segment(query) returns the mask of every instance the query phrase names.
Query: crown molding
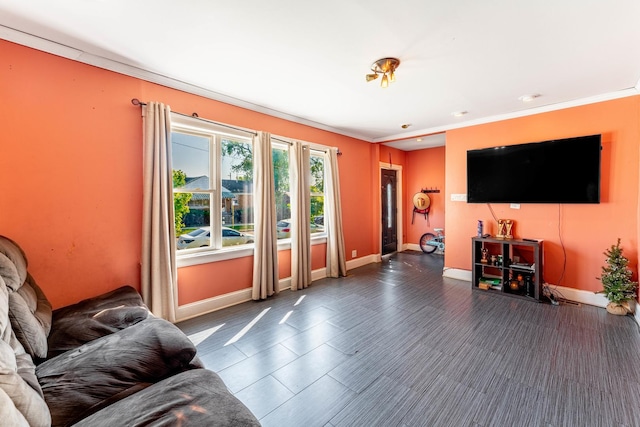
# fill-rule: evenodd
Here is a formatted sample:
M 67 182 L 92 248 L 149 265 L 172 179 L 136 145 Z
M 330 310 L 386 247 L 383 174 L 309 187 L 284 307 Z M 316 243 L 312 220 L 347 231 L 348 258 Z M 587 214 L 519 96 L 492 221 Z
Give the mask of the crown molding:
M 91 54 L 53 41 L 4 26 L 0 25 L 0 38 L 18 44 L 58 56 L 146 81 L 235 106 L 318 129 L 372 143 L 371 138 L 356 133 L 350 132 L 269 108 L 216 92 L 167 76 L 100 56 Z
M 406 139 L 413 139 L 417 137 L 445 132 L 451 130 L 517 118 L 570 108 L 580 106 L 627 97 L 634 96 L 640 94 L 640 80 L 637 86 L 618 91 L 575 100 L 542 106 L 505 114 L 490 116 L 448 125 L 416 130 L 404 133 L 392 135 L 382 138 L 375 138 L 371 142 L 376 143 L 395 142 Z
M 633 87 L 619 91 L 553 104 L 528 109 L 515 112 L 492 116 L 440 126 L 391 135 L 379 138 L 372 138 L 275 110 L 203 88 L 189 83 L 100 56 L 95 55 L 34 35 L 0 25 L 0 38 L 18 44 L 58 56 L 157 84 L 260 113 L 318 129 L 372 143 L 397 142 L 402 140 L 440 133 L 461 128 L 511 119 L 611 100 L 632 96 L 640 94 L 640 81 Z

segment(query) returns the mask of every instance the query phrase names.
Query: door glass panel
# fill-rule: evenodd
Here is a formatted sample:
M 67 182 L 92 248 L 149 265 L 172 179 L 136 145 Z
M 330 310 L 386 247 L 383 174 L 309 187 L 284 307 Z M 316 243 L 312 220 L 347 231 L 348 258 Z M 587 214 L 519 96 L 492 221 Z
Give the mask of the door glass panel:
M 393 218 L 392 213 L 392 188 L 391 183 L 387 183 L 386 196 L 387 194 L 387 226 L 388 228 L 392 228 L 392 222 Z

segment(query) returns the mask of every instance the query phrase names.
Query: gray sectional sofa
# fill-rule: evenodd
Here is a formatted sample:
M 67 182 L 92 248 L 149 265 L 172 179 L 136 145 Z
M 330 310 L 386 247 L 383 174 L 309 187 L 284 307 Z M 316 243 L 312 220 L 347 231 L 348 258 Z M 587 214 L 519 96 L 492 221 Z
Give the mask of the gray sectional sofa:
M 196 349 L 187 336 L 171 323 L 151 315 L 136 291 L 128 286 L 54 311 L 45 295 L 28 272 L 26 256 L 17 244 L 5 237 L 0 236 L 0 424 L 14 426 L 150 426 L 260 426 L 259 422 L 247 408 L 229 392 L 217 374 L 204 368 L 196 356 Z

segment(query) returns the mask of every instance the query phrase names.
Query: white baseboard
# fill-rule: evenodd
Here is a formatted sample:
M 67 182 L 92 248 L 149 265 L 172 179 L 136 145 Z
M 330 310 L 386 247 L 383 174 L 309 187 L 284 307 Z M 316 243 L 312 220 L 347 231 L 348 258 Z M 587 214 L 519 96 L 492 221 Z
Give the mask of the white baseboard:
M 420 252 L 422 251 L 419 245 L 419 244 L 412 243 L 408 243 L 404 245 L 404 250 L 411 250 Z
M 251 288 L 245 289 L 210 298 L 192 303 L 178 306 L 176 312 L 177 321 L 182 321 L 208 313 L 252 300 L 252 292 Z M 312 271 L 312 281 L 319 280 L 326 277 L 326 267 Z M 291 287 L 291 277 L 280 279 L 279 286 L 279 291 L 289 290 Z
M 380 254 L 372 254 L 370 255 L 346 261 L 347 270 L 351 270 L 371 263 L 381 262 L 381 258 Z
M 558 298 L 594 306 L 605 308 L 609 302 L 603 294 L 597 294 L 593 292 L 572 288 L 548 284 L 550 291 Z
M 468 270 L 449 268 L 445 267 L 443 270 L 443 277 L 444 277 L 471 282 L 472 280 L 472 272 Z
M 176 313 L 177 321 L 181 321 L 252 300 L 252 288 L 248 288 L 177 307 Z M 551 290 L 555 292 L 556 296 L 567 300 L 604 308 L 609 302 L 603 294 L 566 287 L 558 286 L 549 284 Z M 472 271 L 453 268 L 444 268 L 443 277 L 472 282 Z M 380 262 L 381 257 L 379 253 L 347 261 L 347 269 L 349 270 L 372 263 Z M 326 267 L 312 271 L 312 281 L 318 280 L 326 277 Z M 279 280 L 280 291 L 291 289 L 291 277 Z M 640 309 L 635 309 L 634 319 L 640 327 Z
M 606 307 L 609 302 L 603 294 L 599 294 L 589 291 L 584 291 L 581 289 L 570 288 L 563 286 L 556 286 L 549 283 L 549 287 L 556 297 L 584 304 L 593 305 L 597 307 Z M 463 270 L 456 268 L 445 268 L 441 275 L 444 277 L 448 277 L 452 279 L 471 281 L 471 271 L 467 270 Z M 637 309 L 636 311 L 635 318 L 640 326 L 640 316 Z
M 251 288 L 248 288 L 237 291 L 183 305 L 177 307 L 176 312 L 177 321 L 182 321 L 214 311 L 218 310 L 252 300 L 252 292 Z
M 552 292 L 559 298 L 580 303 L 604 308 L 608 303 L 608 299 L 602 294 L 597 294 L 593 292 L 572 288 L 548 284 Z M 471 282 L 472 278 L 472 272 L 468 270 L 449 268 L 445 268 L 443 272 L 443 277 L 467 281 Z M 639 310 L 636 310 L 635 317 L 636 321 L 640 326 L 640 317 Z

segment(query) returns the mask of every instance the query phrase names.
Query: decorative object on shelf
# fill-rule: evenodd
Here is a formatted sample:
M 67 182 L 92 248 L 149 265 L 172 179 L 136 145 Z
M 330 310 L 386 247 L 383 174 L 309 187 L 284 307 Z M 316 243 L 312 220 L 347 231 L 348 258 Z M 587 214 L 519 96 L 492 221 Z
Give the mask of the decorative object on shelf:
M 497 258 L 497 266 L 503 266 L 503 257 L 502 255 L 498 255 Z
M 520 286 L 520 284 L 518 280 L 511 280 L 509 285 L 510 289 L 515 291 L 519 290 Z
M 428 225 L 430 225 L 428 215 L 431 205 L 431 201 L 428 193 L 439 193 L 441 190 L 429 188 L 431 189 L 421 189 L 421 191 L 413 195 L 413 202 L 412 225 L 414 222 L 414 218 L 416 213 L 424 215 Z
M 374 80 L 378 78 L 380 74 L 382 74 L 381 87 L 384 88 L 388 87 L 390 82 L 395 82 L 395 71 L 400 64 L 400 60 L 396 58 L 389 57 L 387 58 L 383 58 L 376 61 L 371 65 L 371 70 L 373 73 L 368 74 L 365 76 L 367 82 Z
M 498 232 L 496 236 L 498 238 L 513 239 L 513 233 L 514 221 L 510 219 L 498 219 Z
M 477 231 L 477 237 L 483 237 L 483 222 L 482 220 L 478 220 Z
M 509 239 L 513 239 L 513 231 L 514 221 L 510 219 L 506 219 L 505 222 L 505 229 L 506 233 L 505 234 L 505 238 Z
M 607 257 L 606 261 L 607 265 L 602 267 L 602 272 L 601 277 L 597 278 L 603 283 L 603 290 L 596 293 L 604 293 L 609 301 L 610 301 L 606 308 L 608 313 L 620 315 L 625 315 L 633 312 L 631 304 L 635 300 L 638 283 L 631 280 L 632 273 L 628 266 L 629 261 L 623 254 L 623 250 L 620 246 L 620 238 L 618 238 L 617 243 L 604 252 Z
M 497 256 L 495 255 L 491 255 L 491 265 L 497 265 Z
M 482 250 L 482 254 L 480 262 L 484 264 L 487 264 L 488 262 L 488 249 L 484 248 Z

